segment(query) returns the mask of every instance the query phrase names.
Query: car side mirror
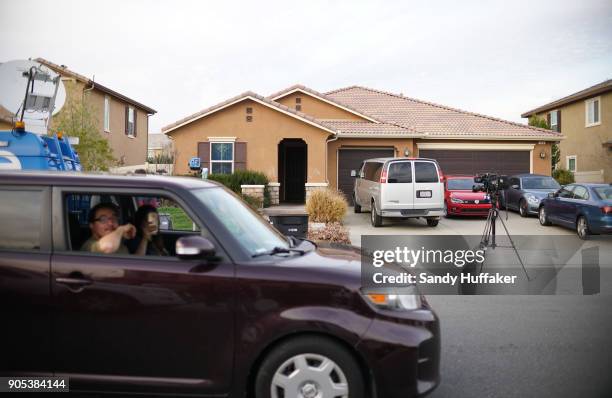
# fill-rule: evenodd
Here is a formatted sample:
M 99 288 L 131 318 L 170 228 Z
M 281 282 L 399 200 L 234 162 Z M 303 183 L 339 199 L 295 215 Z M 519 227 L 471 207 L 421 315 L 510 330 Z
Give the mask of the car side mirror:
M 353 176 L 354 178 L 357 177 L 357 171 L 355 170 L 351 170 L 350 174 L 352 178 Z
M 207 239 L 200 236 L 186 236 L 178 239 L 175 246 L 177 256 L 181 259 L 195 259 L 215 256 L 215 246 Z
M 359 178 L 365 178 L 365 173 L 364 172 L 360 172 L 359 174 Z
M 511 188 L 518 190 L 519 189 L 519 185 L 515 184 L 510 186 L 513 187 Z

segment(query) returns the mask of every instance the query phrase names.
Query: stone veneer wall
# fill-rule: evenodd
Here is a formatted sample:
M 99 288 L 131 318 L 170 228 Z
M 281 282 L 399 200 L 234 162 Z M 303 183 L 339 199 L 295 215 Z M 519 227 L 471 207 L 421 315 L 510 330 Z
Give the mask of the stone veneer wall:
M 264 191 L 265 185 L 241 185 L 242 194 L 245 195 L 251 196 L 259 199 L 263 206 L 264 195 Z
M 268 187 L 270 194 L 270 205 L 279 205 L 280 201 L 279 202 L 280 183 L 276 182 L 270 182 L 272 183 L 268 183 Z

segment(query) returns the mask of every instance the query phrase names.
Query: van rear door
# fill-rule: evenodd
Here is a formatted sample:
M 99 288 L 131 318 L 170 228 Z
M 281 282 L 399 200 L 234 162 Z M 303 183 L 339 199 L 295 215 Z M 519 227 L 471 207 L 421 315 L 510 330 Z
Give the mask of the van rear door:
M 437 163 L 431 161 L 414 161 L 414 168 L 415 181 L 414 188 L 414 209 L 436 209 L 443 210 L 444 194 L 443 184 L 440 180 Z
M 383 187 L 381 196 L 383 209 L 413 209 L 414 201 L 414 189 L 412 167 L 412 161 L 394 161 L 390 162 L 386 165 L 387 171 L 387 182 Z

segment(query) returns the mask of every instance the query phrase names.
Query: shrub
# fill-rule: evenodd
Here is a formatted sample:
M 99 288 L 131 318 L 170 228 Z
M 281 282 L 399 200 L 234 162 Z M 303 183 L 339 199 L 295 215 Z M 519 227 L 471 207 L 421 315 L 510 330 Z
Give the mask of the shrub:
M 343 243 L 350 244 L 348 232 L 346 228 L 342 226 L 339 222 L 327 223 L 324 228 L 319 229 L 315 230 L 309 230 L 308 234 L 308 238 L 315 241 L 325 241 Z
M 230 174 L 211 174 L 207 177 L 211 180 L 216 181 L 222 184 L 239 195 L 242 195 L 241 185 L 265 185 L 264 194 L 264 200 L 263 205 L 266 207 L 270 205 L 270 193 L 267 185 L 269 181 L 267 177 L 264 173 L 250 170 L 237 170 Z
M 262 203 L 261 199 L 258 198 L 253 196 L 247 195 L 240 195 L 242 200 L 246 202 L 252 209 L 257 211 L 258 209 L 262 207 Z
M 348 208 L 348 204 L 343 194 L 337 191 L 333 191 L 328 189 L 318 189 L 312 192 L 306 203 L 306 210 L 312 222 L 322 222 L 326 223 L 341 222 Z
M 561 185 L 565 185 L 576 182 L 575 181 L 574 174 L 570 171 L 565 169 L 557 169 L 553 171 L 552 177 Z

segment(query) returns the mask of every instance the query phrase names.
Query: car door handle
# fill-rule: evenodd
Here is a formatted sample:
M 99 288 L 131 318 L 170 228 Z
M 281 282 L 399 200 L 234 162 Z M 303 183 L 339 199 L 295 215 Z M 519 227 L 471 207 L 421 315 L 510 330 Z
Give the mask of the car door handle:
M 80 293 L 85 287 L 93 284 L 93 280 L 82 278 L 60 277 L 56 278 L 56 282 L 67 286 L 69 290 L 75 293 Z

